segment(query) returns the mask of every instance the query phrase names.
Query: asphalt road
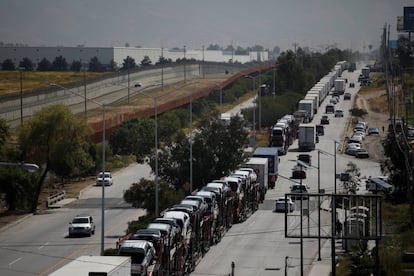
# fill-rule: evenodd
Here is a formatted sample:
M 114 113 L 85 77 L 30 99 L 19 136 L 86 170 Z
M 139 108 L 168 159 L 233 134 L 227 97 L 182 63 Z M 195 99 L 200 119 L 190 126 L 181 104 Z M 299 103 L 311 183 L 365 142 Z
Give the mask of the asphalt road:
M 5 230 L 0 233 L 0 275 L 46 275 L 57 269 L 66 263 L 82 255 L 99 255 L 101 246 L 101 208 L 102 186 L 90 186 L 82 192 L 80 199 L 60 209 L 44 211 L 36 215 L 30 216 L 23 221 Z M 105 187 L 105 248 L 114 248 L 118 237 L 124 235 L 127 228 L 127 222 L 133 220 L 144 214 L 144 210 L 133 208 L 122 200 L 123 191 L 127 189 L 133 182 L 137 182 L 142 177 L 151 178 L 149 166 L 134 164 L 114 174 L 114 185 Z M 68 238 L 68 224 L 76 214 L 88 214 L 93 216 L 96 224 L 96 233 L 91 237 L 84 237 Z
M 0 275 L 46 275 L 81 255 L 100 255 L 101 219 L 101 204 L 102 188 L 93 186 L 84 190 L 79 200 L 61 209 L 46 211 L 30 217 L 0 233 Z M 280 157 L 279 173 L 286 178 L 280 176 L 275 189 L 268 191 L 266 198 L 260 209 L 243 223 L 234 225 L 218 245 L 212 247 L 198 265 L 192 275 L 228 275 L 231 271 L 231 262 L 235 263 L 235 275 L 284 275 L 286 268 L 289 275 L 300 275 L 300 244 L 298 239 L 285 238 L 284 214 L 273 212 L 274 200 L 278 197 L 290 192 L 289 188 L 293 183 L 288 179 L 297 158 L 297 141 L 295 141 L 286 155 Z M 142 177 L 152 177 L 148 166 L 133 165 L 114 174 L 114 185 L 105 189 L 105 248 L 115 247 L 116 239 L 124 233 L 128 222 L 143 214 L 143 210 L 132 208 L 122 200 L 123 191 Z M 334 180 L 334 148 L 341 145 L 335 144 L 334 139 L 343 144 L 343 131 L 352 101 L 340 101 L 336 107 L 344 110 L 344 118 L 335 118 L 329 114 L 331 124 L 325 127 L 325 136 L 320 137 L 317 148 L 331 154 L 320 155 L 320 164 L 317 164 L 317 150 L 310 152 L 313 165 L 321 168 L 320 187 L 325 189 L 326 193 L 332 193 Z M 67 238 L 68 222 L 77 214 L 89 214 L 93 216 L 97 226 L 95 236 L 80 238 Z M 347 162 L 352 161 L 360 168 L 362 176 L 379 175 L 379 163 L 368 160 L 361 160 L 336 152 L 337 173 L 344 172 Z M 305 271 L 309 269 L 312 262 L 317 254 L 318 242 L 314 239 L 304 239 L 303 248 L 303 262 Z M 308 168 L 306 181 L 312 193 L 317 193 L 318 173 L 316 168 Z M 287 228 L 296 231 L 301 218 L 292 216 Z M 314 118 L 314 122 L 319 122 L 329 95 Z M 356 80 L 359 71 L 343 75 L 350 80 Z M 317 205 L 311 201 L 309 207 L 312 217 Z M 346 88 L 355 96 L 358 86 L 352 89 Z M 329 232 L 329 224 L 323 220 L 324 229 Z M 341 189 L 341 184 L 338 179 L 336 188 Z M 299 205 L 296 210 L 293 214 L 299 214 Z M 306 225 L 314 223 L 310 221 L 304 224 L 307 230 Z M 303 205 L 307 206 L 306 200 Z
M 275 199 L 290 192 L 290 187 L 293 183 L 289 179 L 298 154 L 298 142 L 297 140 L 290 146 L 288 154 L 280 157 L 279 173 L 287 178 L 279 177 L 275 189 L 267 191 L 264 203 L 260 205 L 260 209 L 244 222 L 240 224 L 235 224 L 217 245 L 212 247 L 204 257 L 191 275 L 229 275 L 231 271 L 231 265 L 234 261 L 234 275 L 243 276 L 290 275 L 301 275 L 300 239 L 290 238 L 285 238 L 285 214 L 273 212 Z M 361 169 L 361 177 L 380 175 L 380 167 L 378 163 L 365 159 L 359 159 L 343 154 L 339 151 L 344 143 L 344 130 L 355 95 L 359 88 L 357 80 L 359 70 L 352 73 L 344 72 L 342 77 L 355 82 L 355 88 L 346 88 L 347 92 L 352 92 L 352 101 L 344 101 L 342 96 L 335 108 L 344 110 L 344 118 L 335 118 L 333 114 L 329 114 L 330 124 L 325 127 L 325 135 L 320 137 L 316 148 L 322 150 L 328 154 L 320 154 L 320 164 L 318 164 L 318 149 L 310 152 L 313 167 L 306 169 L 307 178 L 302 181 L 310 186 L 310 193 L 318 193 L 318 167 L 320 167 L 320 188 L 325 189 L 325 193 L 333 193 L 334 188 L 335 158 L 336 160 L 336 173 L 344 172 L 348 162 L 353 162 Z M 318 239 L 304 239 L 303 240 L 303 271 L 305 276 L 318 254 Z M 317 201 L 313 199 L 308 206 L 308 201 L 303 201 L 302 208 L 309 208 L 310 217 L 303 220 L 303 233 L 315 234 L 318 226 L 316 221 Z M 288 231 L 299 231 L 300 217 L 300 206 L 296 203 L 295 209 L 288 221 Z M 322 235 L 330 233 L 330 213 L 322 211 L 321 216 Z M 318 125 L 324 109 L 331 96 L 328 96 L 320 107 L 313 120 Z M 342 183 L 337 179 L 337 191 L 342 190 Z M 321 239 L 322 246 L 326 239 Z M 360 190 L 365 190 L 362 184 Z M 339 149 L 335 155 L 335 149 Z

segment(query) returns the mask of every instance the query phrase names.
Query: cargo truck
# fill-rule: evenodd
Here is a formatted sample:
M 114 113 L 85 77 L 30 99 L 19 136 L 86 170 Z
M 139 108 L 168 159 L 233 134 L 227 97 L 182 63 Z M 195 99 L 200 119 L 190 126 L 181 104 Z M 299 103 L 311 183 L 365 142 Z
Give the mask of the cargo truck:
M 315 125 L 313 124 L 303 124 L 299 125 L 299 137 L 298 141 L 299 147 L 299 151 L 310 151 L 315 149 L 315 144 L 316 134 Z
M 257 182 L 259 183 L 260 201 L 262 202 L 268 189 L 268 159 L 266 158 L 252 157 L 246 162 L 246 166 L 250 168 L 253 168 L 257 176 Z
M 312 121 L 314 115 L 313 100 L 307 100 L 303 99 L 299 101 L 297 110 L 306 110 L 308 112 L 309 116 L 309 121 Z
M 335 79 L 334 86 L 334 95 L 340 95 L 344 94 L 346 85 L 346 81 L 343 79 L 337 79 L 336 81 Z
M 268 160 L 268 188 L 273 189 L 277 180 L 278 172 L 279 157 L 278 156 L 278 148 L 272 147 L 258 147 L 254 152 L 252 157 L 267 158 Z
M 74 276 L 72 275 L 81 276 L 97 275 L 114 276 L 131 276 L 131 258 L 123 256 L 81 256 L 76 259 L 70 262 L 59 269 L 48 275 L 51 276 Z

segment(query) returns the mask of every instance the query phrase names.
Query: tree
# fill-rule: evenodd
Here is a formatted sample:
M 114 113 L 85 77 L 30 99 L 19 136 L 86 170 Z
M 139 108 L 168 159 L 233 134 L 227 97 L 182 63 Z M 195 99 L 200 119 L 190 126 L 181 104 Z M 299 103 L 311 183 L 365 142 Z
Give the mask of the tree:
M 120 126 L 113 131 L 110 137 L 109 142 L 114 154 L 135 154 L 138 161 L 145 155 L 150 153 L 154 146 L 154 123 L 152 119 L 146 118 L 139 118 L 137 119 L 131 120 L 123 122 Z
M 356 194 L 358 187 L 360 183 L 360 178 L 359 180 L 360 174 L 361 176 L 360 170 L 356 165 L 356 164 L 352 162 L 348 162 L 345 170 L 345 174 L 348 174 L 348 178 L 344 183 L 344 187 L 347 192 L 352 194 Z
M 70 70 L 76 72 L 80 72 L 82 68 L 82 65 L 80 61 L 78 61 L 74 60 L 73 62 L 72 60 L 72 63 L 70 67 Z
M 154 181 L 142 178 L 138 183 L 133 183 L 129 189 L 125 191 L 124 195 L 124 199 L 127 203 L 131 203 L 133 207 L 146 209 L 150 213 L 154 214 L 155 207 L 155 186 Z M 159 184 L 159 210 L 163 210 L 175 204 L 179 203 L 182 198 L 184 198 L 184 192 L 175 190 L 174 188 L 163 181 L 161 181 L 157 184 Z M 155 214 L 157 216 L 160 214 Z
M 108 68 L 108 70 L 112 71 L 116 71 L 117 66 L 116 62 L 112 59 L 111 58 Z
M 152 61 L 150 60 L 149 56 L 144 56 L 143 60 L 141 62 L 141 66 L 147 66 L 151 65 Z
M 32 71 L 34 68 L 33 62 L 28 58 L 26 57 L 24 58 L 20 61 L 19 66 L 20 68 L 24 68 L 27 71 Z
M 87 137 L 89 133 L 85 121 L 80 120 L 73 115 L 68 107 L 61 104 L 46 107 L 35 113 L 25 125 L 20 129 L 19 138 L 23 160 L 29 161 L 38 164 L 43 164 L 44 169 L 40 178 L 36 185 L 36 190 L 33 194 L 31 210 L 36 211 L 38 200 L 44 179 L 49 171 L 53 172 L 57 175 L 63 177 L 68 176 L 75 171 L 75 168 L 80 171 L 86 170 L 93 166 L 92 160 L 88 153 Z
M 17 166 L 8 166 L 6 167 L 0 167 L 0 180 L 3 185 L 0 185 L 0 194 L 4 194 L 4 200 L 7 206 L 8 211 L 23 210 L 27 210 L 31 208 L 32 198 L 35 191 L 36 183 L 39 177 L 39 173 L 32 173 L 25 170 Z
M 55 71 L 66 71 L 68 65 L 66 60 L 63 56 L 59 56 L 55 58 L 55 59 L 52 63 L 52 67 L 51 69 Z
M 246 122 L 240 117 L 236 116 L 231 118 L 230 125 L 226 125 L 220 120 L 216 120 L 211 122 L 207 121 L 200 126 L 194 137 L 192 149 L 193 149 L 193 179 L 197 179 L 197 182 L 193 189 L 201 188 L 205 184 L 215 178 L 225 175 L 239 166 L 244 161 L 243 150 L 247 144 L 247 137 Z M 182 188 L 185 183 L 189 184 L 189 141 L 187 136 L 183 133 L 178 133 L 176 138 L 159 152 L 159 166 L 158 175 L 162 180 L 172 184 L 178 189 Z M 151 166 L 154 172 L 155 162 L 155 156 L 151 156 Z
M 0 119 L 0 153 L 7 140 L 9 139 L 10 135 L 10 128 L 5 119 L 1 118 Z M 1 154 L 0 156 L 1 158 Z
M 207 50 L 219 50 L 222 48 L 217 44 L 210 44 L 207 48 Z
M 101 72 L 105 71 L 105 70 L 104 66 L 100 63 L 99 59 L 96 56 L 92 58 L 91 59 L 89 63 L 89 71 L 94 72 Z
M 162 56 L 160 56 L 158 62 L 157 60 L 156 65 L 161 64 L 168 64 L 172 63 L 172 59 L 170 58 L 168 59 Z
M 6 70 L 11 71 L 15 70 L 15 65 L 11 59 L 7 59 L 3 61 L 2 66 L 2 70 Z
M 136 67 L 136 65 L 135 61 L 132 57 L 128 56 L 123 60 L 123 65 L 122 69 L 126 70 L 127 69 L 131 69 Z
M 52 63 L 51 65 L 50 61 L 45 58 L 44 58 L 38 63 L 37 70 L 38 71 L 50 71 L 52 68 Z

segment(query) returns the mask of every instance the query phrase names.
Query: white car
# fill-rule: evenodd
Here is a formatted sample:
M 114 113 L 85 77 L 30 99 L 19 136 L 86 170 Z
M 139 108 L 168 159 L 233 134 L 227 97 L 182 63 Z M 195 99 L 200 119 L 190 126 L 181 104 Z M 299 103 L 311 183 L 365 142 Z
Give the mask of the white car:
M 142 85 L 142 83 L 140 82 L 135 82 L 134 85 L 134 87 L 141 87 Z
M 364 141 L 365 138 L 365 133 L 362 131 L 355 131 L 353 134 L 353 136 L 361 136 Z
M 278 212 L 286 212 L 287 209 L 287 212 L 293 212 L 295 208 L 294 207 L 294 203 L 290 197 L 278 197 L 280 198 L 276 199 L 275 206 L 275 211 Z
M 101 171 L 97 177 L 96 181 L 96 185 L 98 186 L 102 186 L 102 185 L 106 186 L 110 186 L 113 185 L 113 181 L 112 174 L 109 172 L 102 173 Z
M 91 216 L 85 215 L 87 216 L 77 216 L 70 222 L 68 231 L 69 233 L 69 237 L 80 235 L 86 235 L 90 237 L 91 235 L 95 234 L 95 225 Z
M 357 151 L 361 149 L 361 145 L 357 143 L 352 143 L 348 144 L 345 150 L 345 153 L 349 155 L 355 155 Z

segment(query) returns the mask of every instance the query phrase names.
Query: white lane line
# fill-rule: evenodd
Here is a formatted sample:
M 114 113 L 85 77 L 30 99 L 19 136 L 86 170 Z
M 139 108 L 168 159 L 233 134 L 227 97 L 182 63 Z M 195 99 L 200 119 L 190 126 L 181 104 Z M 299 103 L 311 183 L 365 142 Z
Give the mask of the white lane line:
M 37 248 L 40 249 L 41 249 L 49 244 L 49 242 L 46 243 L 41 246 Z
M 10 266 L 21 260 L 23 257 L 21 257 L 9 263 L 9 267 Z

